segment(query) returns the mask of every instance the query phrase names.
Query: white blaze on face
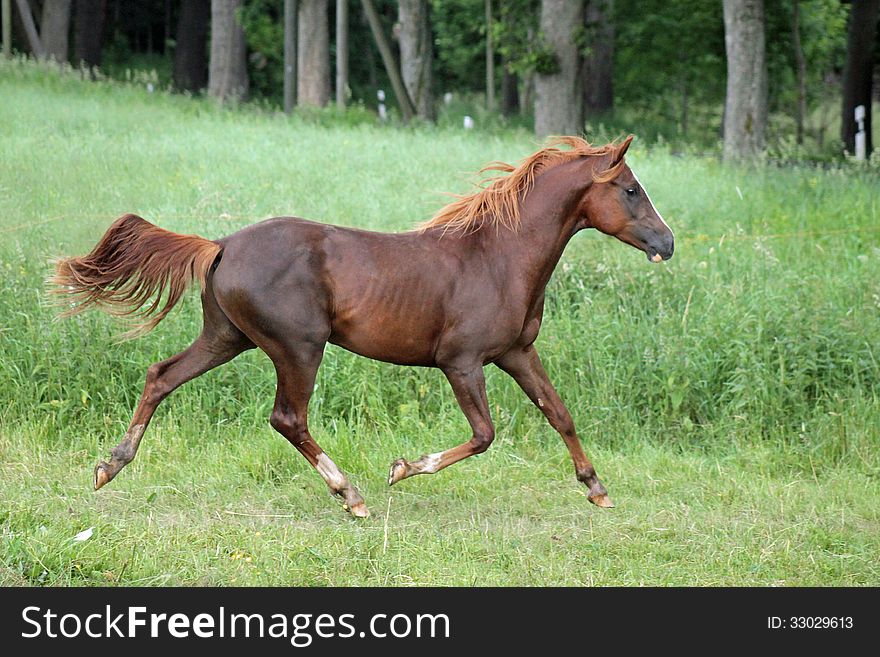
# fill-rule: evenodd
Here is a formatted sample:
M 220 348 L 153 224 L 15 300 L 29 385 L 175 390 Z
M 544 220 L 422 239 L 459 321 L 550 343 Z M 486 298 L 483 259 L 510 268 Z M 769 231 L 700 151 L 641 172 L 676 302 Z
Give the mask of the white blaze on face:
M 347 487 L 348 483 L 344 475 L 326 453 L 321 453 L 317 460 L 316 468 L 327 483 L 329 487 L 335 491 L 343 490 Z
M 634 171 L 631 168 L 630 170 L 635 180 L 639 185 L 644 192 L 645 196 L 655 213 L 657 215 L 661 222 L 670 232 L 672 235 L 672 230 L 664 220 L 661 215 L 657 210 L 646 189 L 641 183 L 638 177 Z M 674 239 L 674 233 L 673 236 Z

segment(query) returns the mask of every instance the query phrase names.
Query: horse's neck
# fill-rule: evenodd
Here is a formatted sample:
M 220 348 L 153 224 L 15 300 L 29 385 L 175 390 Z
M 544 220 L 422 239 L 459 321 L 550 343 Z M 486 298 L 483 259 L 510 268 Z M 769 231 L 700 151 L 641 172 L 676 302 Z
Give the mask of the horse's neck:
M 506 253 L 509 265 L 517 270 L 532 296 L 536 298 L 541 296 L 568 242 L 578 229 L 576 211 L 589 183 L 590 178 L 583 161 L 574 161 L 546 171 L 537 178 L 533 188 L 527 193 L 521 208 L 521 224 L 516 232 L 503 230 L 495 236 L 498 244 Z

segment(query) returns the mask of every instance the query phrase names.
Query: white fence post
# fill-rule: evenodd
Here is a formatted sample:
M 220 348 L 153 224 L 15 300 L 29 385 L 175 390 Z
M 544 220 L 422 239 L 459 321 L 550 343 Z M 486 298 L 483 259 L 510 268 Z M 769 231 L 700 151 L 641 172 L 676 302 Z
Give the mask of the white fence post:
M 864 122 L 865 120 L 866 109 L 864 105 L 858 105 L 854 111 L 854 117 L 857 124 L 857 131 L 855 135 L 855 158 L 858 160 L 866 160 L 866 135 Z

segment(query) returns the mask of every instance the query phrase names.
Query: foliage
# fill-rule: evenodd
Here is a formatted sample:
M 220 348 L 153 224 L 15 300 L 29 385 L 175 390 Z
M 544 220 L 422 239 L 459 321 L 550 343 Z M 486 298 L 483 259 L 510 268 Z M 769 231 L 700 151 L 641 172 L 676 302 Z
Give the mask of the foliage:
M 668 139 L 675 137 L 677 132 L 689 140 L 712 143 L 717 137 L 719 112 L 701 113 L 699 108 L 717 105 L 723 101 L 725 89 L 725 69 L 724 31 L 721 2 L 706 2 L 702 0 L 681 0 L 671 3 L 661 0 L 647 0 L 636 15 L 615 3 L 614 25 L 616 33 L 614 79 L 617 106 L 674 127 L 675 133 L 663 135 Z
M 497 50 L 509 70 L 522 76 L 529 74 L 537 68 L 546 69 L 546 64 L 539 65 L 537 61 L 539 55 L 535 51 L 535 35 L 538 30 L 540 3 L 536 0 L 512 0 L 514 1 L 497 3 L 498 11 L 493 22 L 493 35 Z
M 431 0 L 431 17 L 436 49 L 435 55 L 437 65 L 435 76 L 441 91 L 475 91 L 485 88 L 485 16 L 483 0 Z
M 654 141 L 661 139 L 679 149 L 715 149 L 720 140 L 726 81 L 726 63 L 722 3 L 718 0 L 644 0 L 638 3 L 614 2 L 611 19 L 615 32 L 613 88 L 615 109 L 603 117 L 588 117 L 587 132 L 603 132 L 611 128 L 635 132 Z M 806 62 L 806 143 L 792 147 L 798 93 L 792 33 L 793 0 L 765 0 L 765 13 L 770 115 L 768 146 L 770 156 L 827 161 L 843 158 L 838 138 L 839 101 L 849 4 L 835 0 L 799 0 L 801 40 Z M 138 78 L 145 70 L 163 86 L 170 82 L 179 6 L 162 0 L 116 0 L 108 14 L 104 52 L 104 75 L 122 79 Z M 434 90 L 438 98 L 448 92 L 473 104 L 467 115 L 479 113 L 480 95 L 485 93 L 485 5 L 483 0 L 430 0 L 430 18 L 434 39 Z M 492 32 L 498 72 L 504 69 L 518 75 L 524 124 L 532 121 L 528 104 L 530 78 L 534 72 L 549 74 L 559 69 L 554 50 L 539 31 L 540 0 L 507 0 L 493 3 Z M 283 54 L 282 3 L 272 0 L 248 0 L 241 11 L 248 47 L 252 99 L 276 108 L 282 100 Z M 384 90 L 392 113 L 396 102 L 374 40 L 358 3 L 350 3 L 349 24 L 351 101 L 357 108 L 376 109 L 378 89 Z M 375 1 L 383 28 L 396 51 L 397 3 L 392 0 Z M 575 41 L 583 54 L 590 52 L 591 26 L 575 26 Z M 329 3 L 330 57 L 335 58 L 335 3 Z M 504 125 L 500 117 L 482 117 L 481 125 Z
M 269 99 L 278 105 L 283 99 L 284 30 L 283 17 L 283 5 L 273 0 L 251 0 L 242 7 L 240 18 L 245 34 L 249 54 L 249 64 L 248 68 L 252 94 Z

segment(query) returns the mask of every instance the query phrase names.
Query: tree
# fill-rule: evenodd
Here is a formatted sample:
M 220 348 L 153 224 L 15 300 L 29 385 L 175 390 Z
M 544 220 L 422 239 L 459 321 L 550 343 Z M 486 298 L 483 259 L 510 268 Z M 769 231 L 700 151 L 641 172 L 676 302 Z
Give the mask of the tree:
M 724 0 L 723 7 L 728 68 L 727 79 L 727 91 L 724 118 L 724 160 L 733 160 L 755 156 L 764 149 L 767 118 L 767 68 L 765 58 L 765 42 L 764 5 L 763 0 Z
M 399 0 L 399 19 L 400 29 L 399 36 L 401 71 L 404 84 L 418 116 L 429 121 L 434 119 L 432 84 L 433 55 L 431 26 L 429 20 L 429 3 L 425 0 Z
M 284 0 L 284 23 L 283 38 L 284 42 L 283 53 L 283 109 L 286 114 L 291 114 L 295 103 L 296 85 L 296 18 L 298 11 L 298 5 L 297 0 Z
M 337 0 L 336 5 L 336 104 L 339 109 L 345 109 L 349 92 L 349 49 L 348 0 Z
M 537 3 L 532 0 L 507 0 L 497 5 L 492 26 L 494 48 L 500 56 L 502 69 L 501 92 L 501 111 L 504 116 L 512 116 L 530 105 L 520 96 L 521 87 L 523 92 L 529 87 L 534 68 L 532 45 L 533 38 L 539 18 Z
M 207 85 L 207 47 L 208 29 L 211 13 L 210 0 L 182 0 L 177 26 L 173 76 L 175 88 L 197 93 Z
M 104 26 L 106 18 L 106 0 L 76 0 L 74 22 L 74 48 L 73 63 L 77 65 L 83 64 L 89 67 L 100 67 L 102 56 Z
M 792 43 L 795 59 L 797 83 L 796 132 L 796 144 L 803 144 L 804 138 L 804 124 L 806 112 L 806 63 L 800 33 L 800 14 L 799 0 L 792 0 L 792 16 L 791 21 Z
M 854 116 L 855 108 L 860 105 L 865 106 L 866 155 L 872 153 L 872 93 L 873 60 L 880 0 L 852 0 L 847 38 L 846 66 L 844 74 L 841 137 L 846 149 L 852 154 L 855 150 L 855 137 L 857 126 Z
M 244 32 L 237 14 L 242 4 L 242 0 L 211 0 L 211 38 L 208 94 L 223 101 L 244 99 L 247 95 L 249 82 L 246 64 L 246 48 Z
M 435 58 L 438 63 L 435 72 L 435 82 L 442 91 L 450 91 L 458 93 L 469 91 L 481 92 L 485 91 L 486 77 L 486 65 L 485 5 L 483 0 L 431 0 L 431 22 L 434 34 Z M 521 0 L 505 0 L 505 2 L 493 3 L 493 12 L 499 17 L 507 4 L 519 5 Z
M 639 136 L 649 139 L 661 134 L 666 138 L 695 139 L 693 126 L 698 126 L 700 138 L 708 145 L 716 142 L 720 129 L 717 109 L 725 99 L 725 51 L 722 3 L 703 0 L 640 0 L 637 12 L 623 11 L 624 3 L 617 3 L 613 17 L 614 35 L 614 101 L 622 108 L 640 117 Z
M 586 12 L 585 34 L 587 50 L 584 61 L 584 74 L 583 79 L 585 111 L 588 117 L 609 112 L 613 106 L 613 83 L 614 25 L 612 20 L 613 0 L 588 0 Z
M 383 62 L 384 67 L 391 83 L 401 112 L 404 123 L 408 123 L 416 113 L 401 77 L 399 69 L 387 38 L 383 31 L 379 15 L 372 0 L 362 0 L 362 6 L 375 42 Z
M 41 23 L 41 40 L 47 57 L 51 58 L 60 63 L 68 61 L 68 40 L 70 24 L 71 0 L 44 0 Z
M 519 82 L 517 74 L 509 69 L 506 62 L 502 62 L 503 68 L 501 86 L 501 111 L 503 116 L 508 117 L 518 114 L 520 110 L 519 99 Z
M 493 112 L 495 109 L 495 72 L 494 61 L 495 55 L 493 41 L 493 17 L 492 4 L 491 0 L 485 0 L 486 30 L 486 107 L 488 112 Z
M 541 53 L 536 71 L 535 86 L 535 131 L 539 138 L 551 134 L 580 134 L 584 128 L 581 64 L 581 57 L 576 42 L 576 31 L 584 22 L 584 0 L 541 0 L 540 25 L 542 41 L 539 46 Z
M 31 10 L 31 6 L 27 0 L 17 0 L 16 4 L 19 11 L 17 15 L 22 30 L 25 35 L 30 52 L 38 58 L 45 58 L 45 50 L 36 27 Z
M 298 11 L 297 64 L 297 105 L 322 107 L 328 104 L 330 96 L 330 64 L 329 45 L 328 0 L 300 0 Z

